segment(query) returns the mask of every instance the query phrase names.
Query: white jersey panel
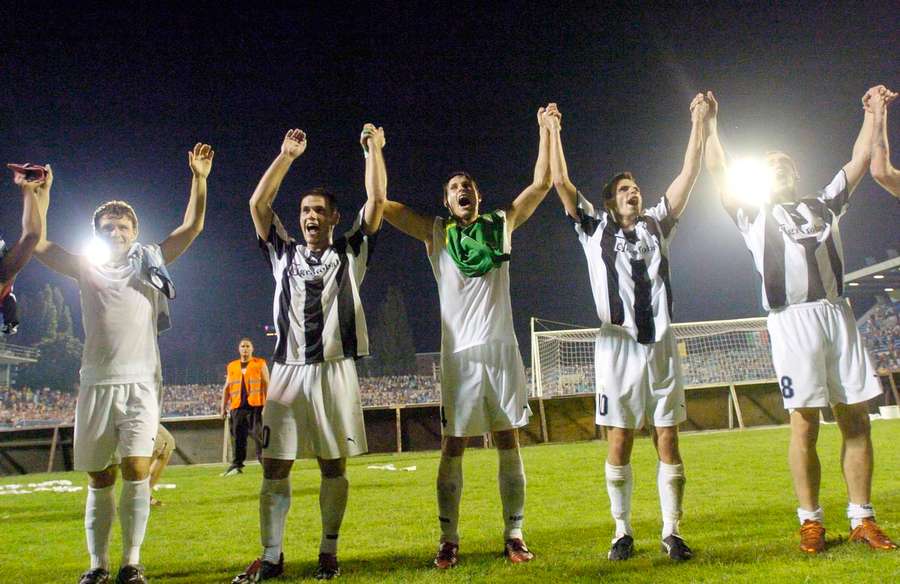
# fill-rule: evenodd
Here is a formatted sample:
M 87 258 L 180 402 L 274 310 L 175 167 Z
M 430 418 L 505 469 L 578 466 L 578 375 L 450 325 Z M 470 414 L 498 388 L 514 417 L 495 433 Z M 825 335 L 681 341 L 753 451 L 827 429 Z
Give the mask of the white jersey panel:
M 105 384 L 156 383 L 162 378 L 157 336 L 157 316 L 161 293 L 155 288 L 143 282 L 130 262 L 120 266 L 95 265 L 83 258 L 80 262 L 78 276 L 85 340 L 81 365 L 81 385 L 85 386 Z
M 505 261 L 500 266 L 479 277 L 468 277 L 462 274 L 446 248 L 446 219 L 437 216 L 433 222 L 432 249 L 429 258 L 438 287 L 441 313 L 442 352 L 453 353 L 490 342 L 517 344 L 513 323 L 509 284 L 509 262 Z M 503 252 L 508 254 L 511 250 L 511 231 L 504 211 L 496 211 L 504 220 L 505 229 L 504 233 Z

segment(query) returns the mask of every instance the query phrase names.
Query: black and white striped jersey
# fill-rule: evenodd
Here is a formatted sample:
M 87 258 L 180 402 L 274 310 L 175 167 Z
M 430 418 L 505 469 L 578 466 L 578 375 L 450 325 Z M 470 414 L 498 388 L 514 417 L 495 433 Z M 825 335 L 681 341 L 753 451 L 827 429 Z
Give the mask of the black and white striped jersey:
M 814 197 L 804 198 L 794 202 L 773 204 L 767 203 L 758 207 L 723 200 L 726 209 L 737 225 L 753 258 L 756 269 L 762 280 L 762 303 L 767 311 L 779 309 L 789 305 L 826 299 L 834 300 L 843 295 L 843 252 L 838 222 L 848 207 L 850 194 L 845 173 L 842 168 L 826 187 Z
M 362 228 L 364 209 L 358 215 L 352 227 L 321 254 L 317 254 L 288 236 L 278 217 L 274 215 L 268 238 L 257 238 L 269 264 L 276 284 L 273 306 L 273 314 L 277 336 L 273 360 L 280 364 L 299 365 L 349 358 L 355 358 L 369 354 L 367 328 L 359 292 L 376 240 L 375 235 L 367 236 Z
M 665 197 L 654 207 L 645 210 L 631 231 L 624 231 L 607 210 L 595 210 L 592 204 L 579 193 L 577 206 L 579 219 L 574 221 L 574 227 L 587 259 L 590 279 L 598 316 L 602 324 L 622 326 L 639 343 L 647 344 L 659 341 L 670 327 L 673 300 L 669 271 L 668 247 L 677 223 Z

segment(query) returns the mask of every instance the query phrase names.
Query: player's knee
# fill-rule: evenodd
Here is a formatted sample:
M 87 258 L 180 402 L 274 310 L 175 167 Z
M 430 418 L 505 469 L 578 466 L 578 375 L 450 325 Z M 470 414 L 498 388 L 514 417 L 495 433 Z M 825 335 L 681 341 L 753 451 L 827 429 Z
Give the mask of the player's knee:
M 280 480 L 288 477 L 290 473 L 293 464 L 293 460 L 284 460 L 267 458 L 263 458 L 262 467 L 263 465 L 263 474 L 265 479 L 274 480 Z
M 346 467 L 346 459 L 342 458 L 338 459 L 318 459 L 318 462 L 320 469 L 321 476 L 325 478 L 338 478 L 345 475 Z
M 516 429 L 507 430 L 492 432 L 492 437 L 497 449 L 506 450 L 514 449 L 519 447 L 518 434 Z
M 447 436 L 443 438 L 442 445 L 442 454 L 446 456 L 455 457 L 462 456 L 466 447 L 468 438 L 464 437 L 459 437 Z
M 150 473 L 150 457 L 129 457 L 123 459 L 120 466 L 123 479 L 130 481 L 141 481 L 147 479 Z
M 860 407 L 852 407 L 836 408 L 835 411 L 839 427 L 845 439 L 852 439 L 865 438 L 869 436 L 871 428 L 867 409 Z
M 101 471 L 88 473 L 90 486 L 95 489 L 102 489 L 114 485 L 117 477 L 117 465 L 112 465 Z

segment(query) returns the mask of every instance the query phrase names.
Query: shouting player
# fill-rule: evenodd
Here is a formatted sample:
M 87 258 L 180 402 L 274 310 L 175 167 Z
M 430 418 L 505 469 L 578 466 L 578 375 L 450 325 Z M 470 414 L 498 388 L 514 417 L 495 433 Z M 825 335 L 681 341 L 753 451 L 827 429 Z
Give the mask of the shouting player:
M 316 457 L 321 472 L 320 503 L 322 530 L 316 579 L 330 579 L 340 574 L 337 556 L 337 540 L 347 502 L 346 458 L 366 453 L 367 446 L 355 359 L 369 353 L 366 324 L 359 292 L 381 224 L 387 184 L 383 150 L 385 139 L 383 129 L 366 123 L 360 140 L 366 153 L 365 185 L 368 197 L 349 231 L 334 241 L 331 235 L 340 218 L 333 193 L 317 187 L 300 195 L 299 223 L 305 244 L 291 239 L 271 206 L 283 179 L 294 162 L 307 148 L 307 136 L 298 129 L 288 131 L 280 152 L 260 181 L 249 203 L 256 232 L 276 282 L 273 312 L 277 335 L 267 399 L 263 412 L 263 480 L 260 493 L 260 524 L 263 555 L 231 581 L 236 584 L 266 580 L 283 574 L 282 544 L 286 517 L 291 501 L 290 471 L 295 459 Z
M 607 428 L 608 447 L 605 476 L 616 531 L 607 557 L 611 560 L 626 560 L 634 554 L 634 541 L 631 520 L 633 477 L 630 460 L 636 431 L 646 425 L 653 426 L 651 435 L 659 456 L 657 479 L 663 523 L 661 539 L 663 551 L 674 561 L 689 560 L 693 554 L 679 533 L 685 478 L 684 468 L 678 444 L 678 424 L 686 419 L 682 373 L 671 324 L 673 299 L 669 269 L 669 247 L 677 222 L 686 207 L 702 163 L 703 123 L 709 109 L 702 94 L 696 95 L 690 105 L 691 132 L 681 171 L 657 205 L 645 210 L 642 194 L 631 172 L 616 173 L 603 188 L 601 205 L 597 208 L 580 194 L 569 178 L 562 147 L 560 123 L 551 126 L 551 163 L 553 182 L 584 251 L 597 310 L 602 326 L 594 347 L 597 391 L 596 423 Z
M 514 563 L 529 561 L 534 557 L 524 543 L 522 531 L 525 499 L 525 474 L 519 451 L 517 428 L 527 425 L 531 412 L 527 402 L 526 378 L 513 325 L 509 285 L 509 264 L 512 232 L 530 217 L 550 189 L 545 108 L 539 109 L 540 143 L 533 181 L 507 208 L 481 213 L 482 194 L 470 173 L 454 171 L 444 185 L 443 202 L 451 217 L 426 217 L 392 200 L 385 206 L 385 218 L 396 228 L 424 243 L 438 285 L 442 332 L 441 355 L 442 449 L 437 481 L 437 494 L 441 536 L 435 566 L 443 570 L 458 564 L 458 520 L 463 481 L 462 458 L 469 437 L 491 432 L 499 457 L 498 479 L 504 520 L 505 555 Z

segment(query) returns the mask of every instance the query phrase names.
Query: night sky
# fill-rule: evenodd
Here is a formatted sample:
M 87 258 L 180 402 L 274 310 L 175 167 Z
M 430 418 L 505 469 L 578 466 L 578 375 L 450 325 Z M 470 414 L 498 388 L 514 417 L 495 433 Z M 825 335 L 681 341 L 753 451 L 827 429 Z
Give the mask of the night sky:
M 563 137 L 572 181 L 593 201 L 606 179 L 618 170 L 633 170 L 649 206 L 679 172 L 690 129 L 688 105 L 696 91 L 715 90 L 720 103 L 720 134 L 729 155 L 751 155 L 778 148 L 796 156 L 805 192 L 821 188 L 847 160 L 863 117 L 859 99 L 870 85 L 900 86 L 900 14 L 888 1 L 814 9 L 738 7 L 565 9 L 544 3 L 533 9 L 462 7 L 443 11 L 431 3 L 369 4 L 355 11 L 184 8 L 172 13 L 126 11 L 122 6 L 98 12 L 25 10 L 5 13 L 0 101 L 0 162 L 51 162 L 57 175 L 48 222 L 50 238 L 77 252 L 90 235 L 90 212 L 105 199 L 124 198 L 136 206 L 143 242 L 157 242 L 180 223 L 191 183 L 186 151 L 200 140 L 216 149 L 205 232 L 171 270 L 179 292 L 173 307 L 174 329 L 161 337 L 164 367 L 171 371 L 192 365 L 218 367 L 235 356 L 238 338 L 249 334 L 265 356 L 272 350 L 261 329 L 271 321 L 273 282 L 256 244 L 247 201 L 289 127 L 303 128 L 310 144 L 283 184 L 275 209 L 298 238 L 298 193 L 322 184 L 337 190 L 346 227 L 365 198 L 359 131 L 366 121 L 386 128 L 389 197 L 429 213 L 441 213 L 441 183 L 450 170 L 467 169 L 476 176 L 486 199 L 484 210 L 509 203 L 530 181 L 539 141 L 534 111 L 551 100 L 563 111 Z M 676 322 L 758 316 L 763 312 L 749 254 L 702 173 L 671 249 Z M 531 220 L 514 234 L 511 274 L 514 314 L 520 345 L 527 356 L 529 316 L 587 325 L 597 324 L 583 253 L 553 190 Z M 438 351 L 440 332 L 436 287 L 422 245 L 386 225 L 362 290 L 370 322 L 391 283 L 403 288 L 418 351 Z M 841 224 L 848 272 L 863 266 L 867 256 L 885 260 L 887 248 L 900 249 L 900 204 L 866 176 Z M 62 286 L 79 319 L 76 285 L 33 261 L 18 278 L 17 290 L 32 294 L 48 281 Z M 9 175 L 0 188 L 4 202 L 0 231 L 8 241 L 19 235 L 20 202 Z M 900 113 L 893 112 L 888 133 L 900 152 Z

